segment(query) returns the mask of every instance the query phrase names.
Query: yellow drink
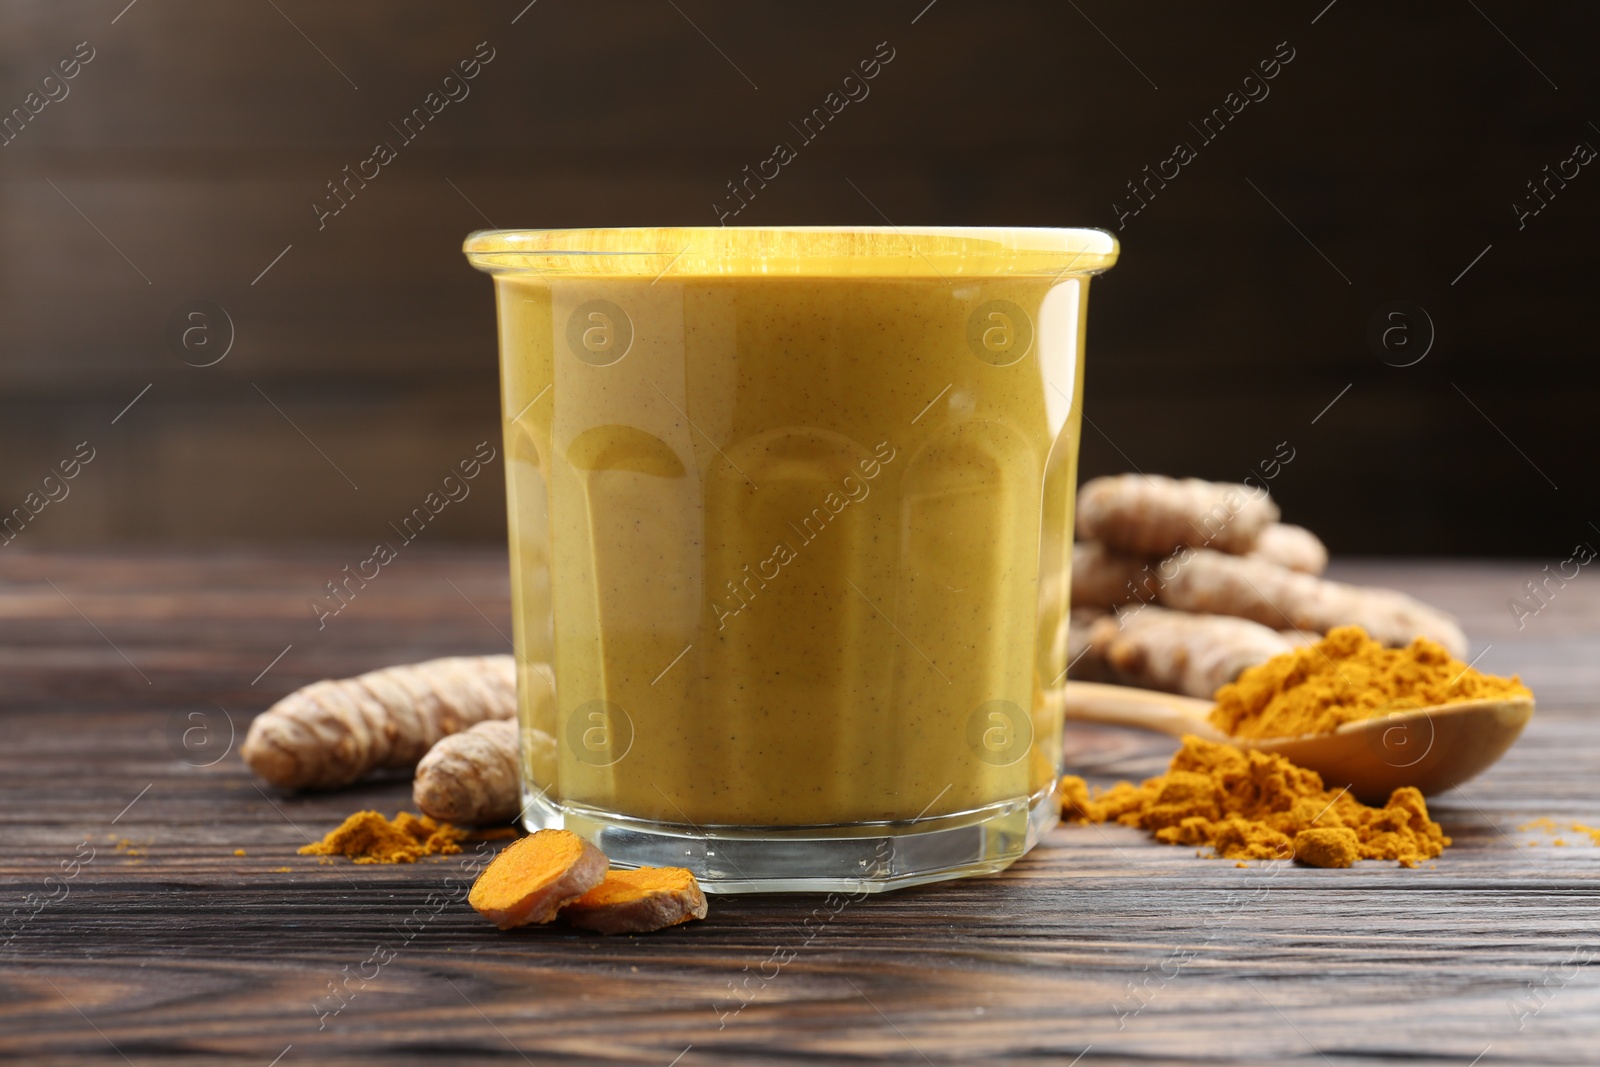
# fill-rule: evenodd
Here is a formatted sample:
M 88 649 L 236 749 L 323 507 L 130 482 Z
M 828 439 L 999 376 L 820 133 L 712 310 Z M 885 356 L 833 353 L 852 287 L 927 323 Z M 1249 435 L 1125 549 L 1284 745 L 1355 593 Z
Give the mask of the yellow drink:
M 1115 261 L 1116 242 L 1098 231 L 1002 230 L 876 231 L 694 229 L 486 233 L 467 242 L 474 264 L 497 273 L 516 635 L 520 662 L 554 666 L 555 709 L 525 713 L 559 742 L 558 781 L 530 794 L 529 823 L 569 826 L 636 849 L 623 862 L 701 861 L 711 888 L 880 887 L 1005 866 L 1053 821 L 1061 720 L 1048 695 L 1066 666 L 1052 640 L 1065 609 L 1087 279 Z M 908 836 L 965 832 L 973 854 L 932 869 L 895 850 Z M 763 864 L 763 853 L 838 838 L 843 865 L 815 864 Z M 868 841 L 890 842 L 864 871 L 859 851 Z M 715 842 L 735 872 L 718 879 Z

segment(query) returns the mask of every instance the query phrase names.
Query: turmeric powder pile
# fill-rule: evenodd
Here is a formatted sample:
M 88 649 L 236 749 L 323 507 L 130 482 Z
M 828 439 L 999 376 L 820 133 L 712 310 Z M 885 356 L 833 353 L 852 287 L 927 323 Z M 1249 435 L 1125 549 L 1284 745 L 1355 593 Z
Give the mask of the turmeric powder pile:
M 1422 794 L 1412 786 L 1396 789 L 1383 809 L 1363 805 L 1345 790 L 1327 791 L 1318 773 L 1296 766 L 1280 755 L 1241 749 L 1188 736 L 1165 774 L 1136 785 L 1123 781 L 1093 798 L 1084 779 L 1068 775 L 1061 780 L 1065 817 L 1082 822 L 1116 822 L 1149 830 L 1163 843 L 1211 847 L 1217 857 L 1236 859 L 1292 859 L 1316 867 L 1347 867 L 1362 859 L 1391 859 L 1408 868 L 1439 855 L 1451 841 L 1430 818 Z
M 391 821 L 376 811 L 367 810 L 352 814 L 336 829 L 328 833 L 321 841 L 305 845 L 298 850 L 299 854 L 348 857 L 358 864 L 380 864 L 411 863 L 424 856 L 456 854 L 462 851 L 459 843 L 466 835 L 465 831 L 446 823 L 440 823 L 427 816 L 419 817 L 403 810 Z
M 1357 625 L 1333 628 L 1322 641 L 1275 656 L 1264 663 L 1244 670 L 1236 681 L 1218 689 L 1209 721 L 1229 736 L 1252 739 L 1286 737 L 1331 732 L 1345 723 L 1363 720 L 1390 712 L 1479 699 L 1528 698 L 1532 695 L 1516 675 L 1509 679 L 1483 674 L 1452 657 L 1440 644 L 1421 636 L 1405 648 L 1385 648 Z

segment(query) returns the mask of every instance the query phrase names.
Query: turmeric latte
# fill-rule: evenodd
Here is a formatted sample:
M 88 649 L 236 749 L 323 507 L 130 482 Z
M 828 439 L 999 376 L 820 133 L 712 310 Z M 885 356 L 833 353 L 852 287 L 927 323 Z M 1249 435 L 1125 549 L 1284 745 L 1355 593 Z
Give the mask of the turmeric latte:
M 1067 665 L 1053 640 L 1065 603 L 1077 441 L 1078 318 L 1085 281 L 1078 273 L 1101 262 L 1074 251 L 1039 273 L 1012 267 L 1022 230 L 999 245 L 942 231 L 916 235 L 914 252 L 903 235 L 725 228 L 656 231 L 577 231 L 469 241 L 478 265 L 502 270 L 496 241 L 560 260 L 551 270 L 512 265 L 498 276 L 516 643 L 528 660 L 552 664 L 558 701 L 523 714 L 523 725 L 558 739 L 555 790 L 564 806 L 670 824 L 787 827 L 911 820 L 972 812 L 1049 791 L 1060 757 L 1060 711 L 1044 692 Z M 942 248 L 960 257 L 960 271 L 927 272 Z M 665 256 L 635 254 L 658 242 Z
M 1360 627 L 1349 626 L 1332 629 L 1322 641 L 1282 654 L 1242 672 L 1236 681 L 1217 690 L 1210 722 L 1229 736 L 1250 739 L 1285 737 L 1332 732 L 1344 724 L 1430 706 L 1484 699 L 1531 698 L 1531 694 L 1516 675 L 1509 679 L 1484 674 L 1454 658 L 1436 642 L 1419 636 L 1407 648 L 1389 649 L 1370 638 Z

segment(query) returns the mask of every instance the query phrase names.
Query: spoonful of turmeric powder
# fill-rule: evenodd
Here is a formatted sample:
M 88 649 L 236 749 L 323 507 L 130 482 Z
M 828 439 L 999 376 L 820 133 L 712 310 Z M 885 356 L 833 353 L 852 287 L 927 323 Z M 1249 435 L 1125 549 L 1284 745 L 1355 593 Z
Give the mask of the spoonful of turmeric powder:
M 1475 778 L 1500 758 L 1516 740 L 1534 712 L 1533 694 L 1514 676 L 1510 679 L 1484 674 L 1459 661 L 1433 641 L 1418 637 L 1408 648 L 1386 649 L 1357 626 L 1333 628 L 1325 638 L 1247 669 L 1215 693 L 1215 703 L 1155 691 L 1075 681 L 1064 685 L 1066 718 L 1137 727 L 1178 736 L 1186 734 L 1283 755 L 1293 763 L 1318 772 L 1329 787 L 1345 785 L 1361 800 L 1382 803 L 1396 787 L 1414 786 L 1428 796 Z

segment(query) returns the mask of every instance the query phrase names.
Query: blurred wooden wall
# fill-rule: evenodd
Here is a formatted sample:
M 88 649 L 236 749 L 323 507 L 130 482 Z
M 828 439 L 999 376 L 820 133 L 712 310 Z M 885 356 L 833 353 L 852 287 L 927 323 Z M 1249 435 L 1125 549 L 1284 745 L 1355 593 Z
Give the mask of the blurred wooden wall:
M 0 508 L 11 510 L 84 440 L 96 457 L 11 543 L 25 546 L 376 538 L 482 440 L 498 441 L 491 284 L 460 257 L 460 239 L 476 227 L 712 223 L 726 181 L 760 158 L 885 40 L 895 52 L 864 100 L 849 106 L 736 220 L 741 223 L 1101 225 L 1115 230 L 1127 184 L 1187 139 L 1199 152 L 1122 230 L 1124 263 L 1094 287 L 1084 473 L 1130 469 L 1241 478 L 1287 439 L 1297 457 L 1273 484 L 1290 517 L 1320 529 L 1338 551 L 1544 553 L 1590 536 L 1596 384 L 1588 319 L 1600 175 L 1585 167 L 1519 228 L 1511 206 L 1530 181 L 1600 134 L 1589 122 L 1598 18 L 1591 6 L 1428 3 L 1079 4 L 606 2 L 309 2 L 305 0 L 7 0 L 0 37 L 0 112 L 24 106 L 45 75 L 85 41 L 94 56 L 0 151 Z M 431 91 L 483 42 L 495 58 L 321 230 L 312 205 Z M 1432 352 L 1414 367 L 1388 366 L 1365 341 L 1373 313 L 1398 299 L 1424 306 L 1438 333 Z M 203 298 L 227 310 L 236 336 L 227 357 L 207 368 L 183 363 L 165 340 L 169 319 Z M 440 540 L 504 536 L 499 466 L 438 521 Z M 1190 130 L 1283 43 L 1295 56 L 1211 144 Z

